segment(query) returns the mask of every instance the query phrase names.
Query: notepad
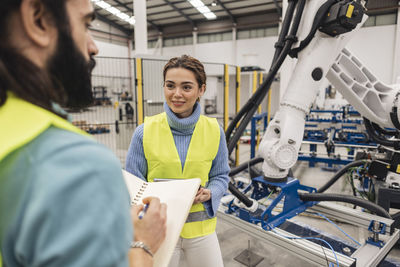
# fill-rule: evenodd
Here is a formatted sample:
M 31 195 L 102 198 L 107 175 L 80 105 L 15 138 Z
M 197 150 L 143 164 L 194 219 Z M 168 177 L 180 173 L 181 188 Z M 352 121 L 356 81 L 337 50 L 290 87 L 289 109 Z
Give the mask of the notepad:
M 201 182 L 199 178 L 190 179 L 148 183 L 137 177 L 123 170 L 123 174 L 130 196 L 132 205 L 142 204 L 142 199 L 150 196 L 154 196 L 159 198 L 161 202 L 167 204 L 167 231 L 165 239 L 154 256 L 154 262 L 153 266 L 162 267 L 167 267 L 172 256 L 175 247 L 194 200 L 196 194 L 199 188 Z

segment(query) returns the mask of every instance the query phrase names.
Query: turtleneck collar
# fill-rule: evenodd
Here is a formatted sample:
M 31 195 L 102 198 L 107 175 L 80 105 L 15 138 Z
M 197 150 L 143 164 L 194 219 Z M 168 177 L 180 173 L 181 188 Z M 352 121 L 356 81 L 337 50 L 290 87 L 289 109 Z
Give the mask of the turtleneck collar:
M 165 101 L 164 103 L 164 109 L 167 115 L 167 118 L 169 126 L 175 130 L 182 132 L 192 132 L 194 129 L 196 124 L 199 119 L 201 111 L 201 107 L 199 103 L 197 102 L 195 103 L 193 112 L 189 117 L 183 118 L 178 118 L 169 107 Z

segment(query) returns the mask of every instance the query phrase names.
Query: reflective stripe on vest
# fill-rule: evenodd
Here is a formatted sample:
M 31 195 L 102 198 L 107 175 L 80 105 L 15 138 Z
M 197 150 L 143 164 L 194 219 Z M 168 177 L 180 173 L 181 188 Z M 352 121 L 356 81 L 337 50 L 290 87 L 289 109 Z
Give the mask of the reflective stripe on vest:
M 201 186 L 206 186 L 213 161 L 218 153 L 220 134 L 220 129 L 217 121 L 213 118 L 209 118 L 201 115 L 196 125 L 192 135 L 183 169 L 170 127 L 169 128 L 166 112 L 154 116 L 145 118 L 143 137 L 143 147 L 148 166 L 147 180 L 152 183 L 155 178 L 174 179 L 180 179 L 201 178 Z M 216 223 L 216 218 L 209 218 L 202 203 L 192 205 L 190 213 L 181 233 L 182 238 L 193 238 L 207 235 L 215 231 Z
M 0 161 L 6 157 L 7 155 L 30 142 L 51 126 L 53 126 L 86 136 L 90 136 L 85 132 L 76 127 L 64 119 L 58 116 L 53 113 L 14 96 L 12 93 L 8 93 L 8 97 L 4 105 L 0 107 L 0 123 L 1 127 L 0 136 Z

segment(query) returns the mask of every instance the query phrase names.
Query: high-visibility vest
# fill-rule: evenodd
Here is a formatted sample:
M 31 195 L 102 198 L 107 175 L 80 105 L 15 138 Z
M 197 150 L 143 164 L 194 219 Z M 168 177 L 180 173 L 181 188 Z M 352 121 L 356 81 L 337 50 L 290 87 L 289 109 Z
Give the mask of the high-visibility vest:
M 15 95 L 9 93 L 6 103 L 0 107 L 0 124 L 2 129 L 0 132 L 0 161 L 5 158 L 8 154 L 29 143 L 51 126 L 53 126 L 90 137 L 90 135 L 76 127 L 66 120 L 53 113 L 14 96 Z
M 145 118 L 143 137 L 143 144 L 144 152 L 148 167 L 147 180 L 152 183 L 155 178 L 166 179 L 180 179 L 201 178 L 201 186 L 205 186 L 209 179 L 209 174 L 212 164 L 218 152 L 220 137 L 220 130 L 218 122 L 213 118 L 209 118 L 201 115 L 196 125 L 192 135 L 183 170 L 179 155 L 177 151 L 171 130 L 168 124 L 166 112 L 154 116 Z M 199 203 L 192 206 L 188 217 L 181 233 L 181 237 L 186 238 L 193 238 L 207 235 L 214 232 L 216 227 L 216 218 L 209 218 L 202 203 Z
M 27 144 L 36 138 L 47 129 L 51 126 L 53 126 L 90 137 L 90 135 L 76 127 L 64 119 L 47 110 L 32 104 L 17 97 L 13 93 L 8 93 L 8 97 L 4 105 L 0 107 L 0 124 L 1 128 L 0 133 L 0 162 L 8 155 Z M 2 266 L 2 259 L 0 254 L 0 267 Z M 0 179 L 4 179 L 1 176 Z

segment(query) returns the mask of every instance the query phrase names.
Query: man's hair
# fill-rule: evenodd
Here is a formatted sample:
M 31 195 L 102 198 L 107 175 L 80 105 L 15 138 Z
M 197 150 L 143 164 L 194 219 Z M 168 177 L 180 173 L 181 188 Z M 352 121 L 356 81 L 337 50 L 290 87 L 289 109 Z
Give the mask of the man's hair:
M 19 97 L 51 111 L 51 102 L 62 103 L 66 101 L 66 97 L 62 87 L 54 88 L 54 83 L 46 69 L 41 69 L 30 60 L 21 54 L 11 43 L 9 37 L 12 30 L 9 22 L 11 16 L 17 12 L 21 5 L 22 0 L 1 0 L 0 3 L 0 92 L 0 107 L 4 104 L 7 98 L 7 91 L 11 91 Z M 70 28 L 66 8 L 66 0 L 37 0 L 42 3 L 46 11 L 50 15 L 55 27 L 60 31 L 68 32 Z
M 195 76 L 196 80 L 198 83 L 199 88 L 204 84 L 205 86 L 206 82 L 206 76 L 203 64 L 198 60 L 197 59 L 187 55 L 183 55 L 180 57 L 175 57 L 170 59 L 164 67 L 163 74 L 164 81 L 165 83 L 166 74 L 169 69 L 178 68 L 183 68 L 188 70 L 192 72 Z

